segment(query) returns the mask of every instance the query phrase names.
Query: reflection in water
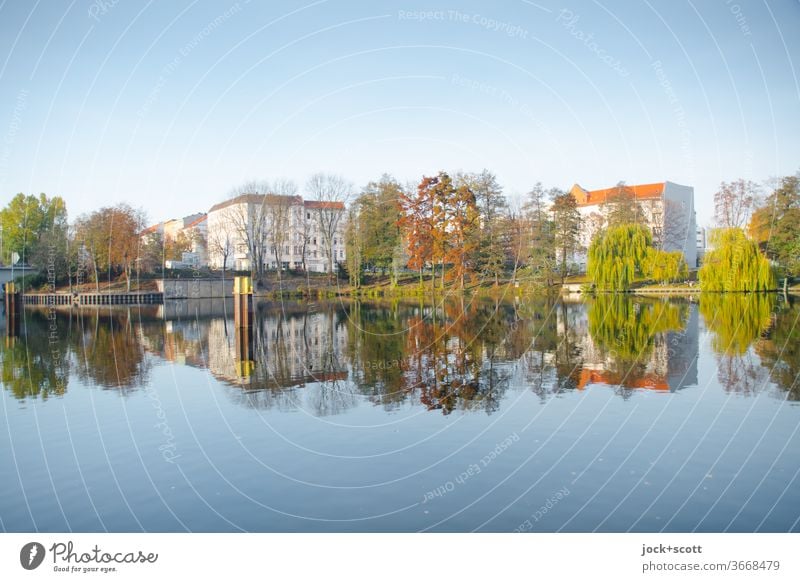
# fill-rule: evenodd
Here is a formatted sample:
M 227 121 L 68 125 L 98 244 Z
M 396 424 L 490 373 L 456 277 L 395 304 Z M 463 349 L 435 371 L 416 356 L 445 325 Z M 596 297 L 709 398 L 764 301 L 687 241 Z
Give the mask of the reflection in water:
M 745 394 L 755 394 L 770 387 L 770 381 L 786 392 L 785 397 L 791 400 L 798 399 L 798 375 L 797 324 L 798 310 L 791 303 L 771 294 L 709 294 L 702 297 L 700 307 L 707 327 L 712 333 L 712 347 L 718 360 L 718 380 L 727 391 Z
M 718 376 L 725 390 L 750 393 L 775 384 L 797 401 L 800 357 L 797 307 L 768 295 L 704 295 L 698 305 L 685 300 L 658 300 L 618 295 L 601 295 L 585 302 L 542 300 L 507 302 L 456 300 L 433 304 L 421 302 L 259 303 L 250 332 L 235 328 L 229 303 L 179 301 L 152 308 L 105 308 L 61 311 L 51 320 L 46 310 L 27 309 L 20 338 L 7 338 L 0 355 L 3 386 L 20 399 L 64 393 L 71 374 L 88 385 L 127 390 L 147 384 L 153 366 L 165 361 L 208 370 L 213 377 L 230 387 L 226 394 L 238 402 L 252 408 L 303 409 L 317 415 L 339 414 L 365 400 L 390 411 L 411 403 L 446 414 L 456 411 L 495 412 L 511 386 L 528 388 L 544 400 L 560 393 L 599 384 L 611 385 L 624 398 L 637 389 L 678 390 L 698 383 L 699 321 L 702 314 L 718 364 Z
M 583 351 L 584 366 L 580 378 L 579 387 L 592 383 L 599 383 L 617 386 L 623 394 L 633 388 L 644 388 L 675 391 L 697 381 L 696 359 L 697 355 L 697 315 L 687 302 L 628 297 L 617 295 L 599 295 L 588 307 L 588 334 L 584 334 Z
M 390 408 L 411 397 L 430 410 L 441 410 L 445 415 L 457 409 L 495 411 L 500 398 L 507 389 L 512 371 L 511 363 L 519 357 L 507 332 L 514 319 L 513 307 L 507 304 L 454 301 L 435 306 L 394 304 L 390 305 L 356 304 L 350 310 L 349 328 L 352 338 L 348 352 L 354 373 L 353 380 L 361 392 L 375 402 Z

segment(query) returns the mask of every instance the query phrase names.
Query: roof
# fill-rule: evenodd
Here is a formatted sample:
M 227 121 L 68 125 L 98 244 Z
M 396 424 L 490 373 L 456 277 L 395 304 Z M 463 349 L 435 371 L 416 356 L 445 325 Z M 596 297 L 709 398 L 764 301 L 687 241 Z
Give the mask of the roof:
M 344 210 L 345 207 L 343 202 L 337 201 L 304 201 L 303 203 L 306 208 L 317 209 L 337 209 Z
M 576 184 L 571 188 L 570 192 L 577 202 L 579 206 L 589 206 L 604 203 L 617 196 L 622 193 L 632 196 L 637 200 L 660 199 L 663 195 L 666 183 L 664 182 L 654 183 L 628 186 L 628 185 L 615 186 L 610 188 L 589 191 Z
M 243 194 L 211 206 L 213 207 L 208 212 L 214 212 L 235 204 L 241 204 L 243 203 L 260 205 L 265 204 L 277 204 L 280 202 L 287 202 L 291 205 L 302 205 L 304 200 L 299 196 L 289 196 L 270 194 Z
M 161 223 L 150 226 L 144 229 L 140 232 L 140 236 L 145 235 L 156 232 L 158 232 L 159 228 L 161 227 Z
M 577 383 L 577 387 L 582 390 L 591 384 L 621 385 L 627 388 L 640 388 L 661 391 L 667 391 L 671 388 L 664 377 L 654 374 L 645 374 L 640 376 L 630 373 L 625 376 L 608 371 L 583 368 L 580 373 Z
M 199 218 L 188 224 L 185 228 L 190 228 L 194 227 L 207 220 L 207 214 L 205 214 Z

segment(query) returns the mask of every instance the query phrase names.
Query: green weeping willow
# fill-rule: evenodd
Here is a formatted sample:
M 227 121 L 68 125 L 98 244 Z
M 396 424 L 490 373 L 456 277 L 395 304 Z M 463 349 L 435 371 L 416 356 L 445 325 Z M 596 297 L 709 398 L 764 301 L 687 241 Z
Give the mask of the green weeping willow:
M 776 298 L 772 295 L 751 295 L 736 294 L 732 295 L 701 295 L 699 310 L 705 321 L 707 328 L 713 332 L 712 347 L 718 355 L 743 355 L 751 345 L 765 334 L 771 328 Z
M 762 255 L 756 243 L 748 238 L 740 228 L 723 228 L 712 231 L 710 238 L 712 249 L 706 255 L 698 274 L 702 291 L 719 292 L 758 292 L 774 290 L 777 286 L 773 270 L 767 258 Z
M 628 291 L 637 277 L 646 277 L 660 283 L 666 283 L 684 279 L 688 276 L 688 268 L 681 251 L 669 252 L 653 248 L 652 234 L 648 228 L 634 224 L 625 224 L 610 228 L 600 234 L 593 240 L 588 252 L 587 273 L 599 291 Z

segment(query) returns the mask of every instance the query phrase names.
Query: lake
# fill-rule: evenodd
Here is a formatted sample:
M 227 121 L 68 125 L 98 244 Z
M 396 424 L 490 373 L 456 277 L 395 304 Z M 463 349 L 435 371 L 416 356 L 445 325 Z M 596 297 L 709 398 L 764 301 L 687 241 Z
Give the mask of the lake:
M 192 531 L 437 531 L 780 532 L 800 530 L 800 350 L 799 305 L 774 296 L 710 295 L 685 300 L 602 295 L 592 300 L 472 300 L 369 302 L 262 302 L 257 305 L 252 329 L 236 328 L 231 304 L 220 301 L 174 301 L 161 306 L 50 311 L 27 308 L 18 335 L 1 330 L 2 426 L 0 433 L 0 526 L 5 531 L 153 532 Z

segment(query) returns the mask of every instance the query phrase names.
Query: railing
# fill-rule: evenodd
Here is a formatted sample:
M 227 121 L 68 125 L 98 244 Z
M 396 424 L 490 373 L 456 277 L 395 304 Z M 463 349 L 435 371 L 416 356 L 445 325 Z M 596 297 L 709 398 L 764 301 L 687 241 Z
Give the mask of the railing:
M 131 305 L 154 304 L 163 304 L 163 293 L 157 292 L 133 292 L 129 293 L 89 293 L 69 294 L 61 293 L 39 294 L 23 294 L 23 303 L 27 305 L 41 305 L 45 306 L 64 305 Z

